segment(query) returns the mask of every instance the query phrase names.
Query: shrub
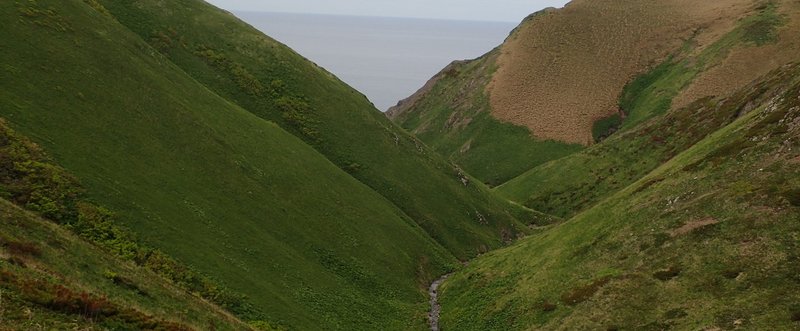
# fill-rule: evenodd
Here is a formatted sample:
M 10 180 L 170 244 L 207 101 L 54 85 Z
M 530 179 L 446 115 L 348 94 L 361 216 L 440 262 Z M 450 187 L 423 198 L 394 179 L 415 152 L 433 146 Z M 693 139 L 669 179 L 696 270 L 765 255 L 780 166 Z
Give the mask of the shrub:
M 622 116 L 619 114 L 614 114 L 614 115 L 598 120 L 594 123 L 592 133 L 593 131 L 593 137 L 595 142 L 599 142 L 605 139 L 610 136 L 618 130 L 622 124 Z
M 13 241 L 9 242 L 6 242 L 2 244 L 9 252 L 10 254 L 18 256 L 40 256 L 41 252 L 40 248 L 35 243 L 27 242 L 22 242 Z
M 20 276 L 10 271 L 2 270 L 0 274 L 0 285 L 13 291 L 24 301 L 60 313 L 80 316 L 89 319 L 98 324 L 99 329 L 126 330 L 192 330 L 187 326 L 174 322 L 157 319 L 134 308 L 118 306 L 104 296 L 99 296 L 83 291 L 78 291 L 60 284 L 54 284 L 50 281 L 44 279 L 28 278 Z
M 800 188 L 796 189 L 788 190 L 787 191 L 782 194 L 782 195 L 792 206 L 796 207 L 800 207 Z
M 557 305 L 547 301 L 546 301 L 540 305 L 543 312 L 551 312 L 556 310 L 557 309 Z
M 309 138 L 316 139 L 318 135 L 317 122 L 312 115 L 313 110 L 308 103 L 301 99 L 296 97 L 286 96 L 282 96 L 275 101 L 276 105 L 280 111 L 284 120 L 290 125 L 299 131 L 300 133 Z
M 262 314 L 248 304 L 244 295 L 234 293 L 216 284 L 211 280 L 198 274 L 160 251 L 140 245 L 130 232 L 117 225 L 114 214 L 110 211 L 87 201 L 84 196 L 84 191 L 77 179 L 61 168 L 52 164 L 45 154 L 37 145 L 18 135 L 0 118 L 0 192 L 9 196 L 10 200 L 16 204 L 39 214 L 44 218 L 63 225 L 81 237 L 123 259 L 132 261 L 155 272 L 187 291 L 198 295 L 240 316 L 258 317 Z M 12 254 L 37 256 L 41 253 L 35 244 L 7 241 L 0 241 Z M 145 293 L 128 280 L 116 276 L 109 279 L 146 295 Z

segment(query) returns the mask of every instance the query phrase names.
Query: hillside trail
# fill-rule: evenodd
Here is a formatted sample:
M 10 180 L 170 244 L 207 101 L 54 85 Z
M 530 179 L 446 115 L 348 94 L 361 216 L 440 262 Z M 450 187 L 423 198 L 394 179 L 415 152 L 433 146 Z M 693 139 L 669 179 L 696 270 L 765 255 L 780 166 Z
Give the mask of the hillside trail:
M 449 273 L 444 275 L 438 279 L 433 282 L 430 286 L 429 290 L 430 300 L 431 309 L 429 313 L 429 321 L 430 327 L 432 331 L 439 331 L 439 321 L 441 309 L 441 306 L 438 301 L 438 287 L 453 273 Z

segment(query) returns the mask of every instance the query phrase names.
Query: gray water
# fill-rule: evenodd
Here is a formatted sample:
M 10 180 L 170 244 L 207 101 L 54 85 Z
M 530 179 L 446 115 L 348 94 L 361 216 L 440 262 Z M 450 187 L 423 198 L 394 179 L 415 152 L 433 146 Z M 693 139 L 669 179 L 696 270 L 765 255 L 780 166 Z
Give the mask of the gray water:
M 249 12 L 235 12 L 237 16 L 268 35 L 287 45 L 305 57 L 328 70 L 353 87 L 365 94 L 380 110 L 384 111 L 415 92 L 429 79 L 453 60 L 470 59 L 478 57 L 500 44 L 517 24 L 508 22 L 482 22 L 418 19 L 316 15 Z

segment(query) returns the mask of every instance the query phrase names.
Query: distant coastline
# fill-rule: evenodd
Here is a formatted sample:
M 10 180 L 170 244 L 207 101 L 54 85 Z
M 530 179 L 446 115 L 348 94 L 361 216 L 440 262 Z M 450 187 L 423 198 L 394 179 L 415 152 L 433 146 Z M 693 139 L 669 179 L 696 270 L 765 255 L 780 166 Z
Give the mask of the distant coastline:
M 504 40 L 517 23 L 505 22 L 442 20 L 414 18 L 381 17 L 235 11 L 233 14 L 274 38 L 287 45 L 305 57 L 330 71 L 347 83 L 365 94 L 379 110 L 384 111 L 402 99 L 412 94 L 441 69 L 454 60 L 475 58 L 487 52 Z

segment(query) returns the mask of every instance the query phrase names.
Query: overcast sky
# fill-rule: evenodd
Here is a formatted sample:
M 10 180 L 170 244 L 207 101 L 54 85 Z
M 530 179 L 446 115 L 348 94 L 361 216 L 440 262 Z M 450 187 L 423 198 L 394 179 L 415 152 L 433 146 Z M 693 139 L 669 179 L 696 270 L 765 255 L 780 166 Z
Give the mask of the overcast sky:
M 424 18 L 470 20 L 518 22 L 531 13 L 547 7 L 562 7 L 568 0 L 205 0 L 219 7 L 231 11 L 255 11 L 301 13 L 371 16 L 407 17 Z

